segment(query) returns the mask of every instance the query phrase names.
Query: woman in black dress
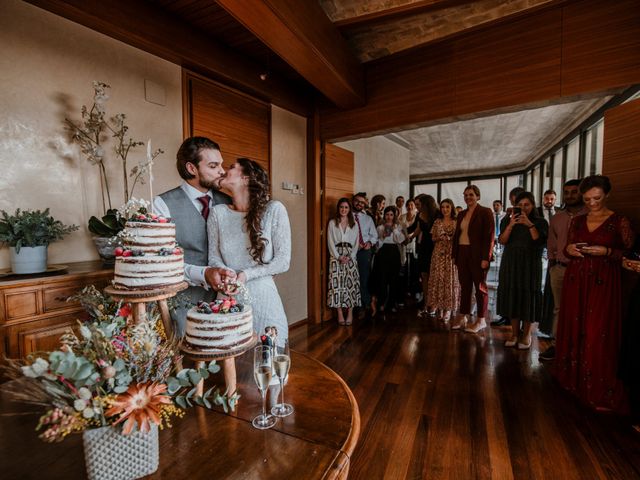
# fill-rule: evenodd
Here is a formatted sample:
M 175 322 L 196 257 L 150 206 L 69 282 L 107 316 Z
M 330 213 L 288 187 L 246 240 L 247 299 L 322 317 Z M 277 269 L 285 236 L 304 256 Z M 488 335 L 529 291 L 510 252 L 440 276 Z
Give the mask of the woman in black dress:
M 439 209 L 434 198 L 430 195 L 424 194 L 420 194 L 414 199 L 419 213 L 414 223 L 408 230 L 412 238 L 416 238 L 416 251 L 418 255 L 417 266 L 421 276 L 424 303 L 423 308 L 419 313 L 421 315 L 435 315 L 435 311 L 427 304 L 428 292 L 428 284 L 432 253 L 434 248 L 434 243 L 430 232 L 437 217 Z
M 548 223 L 538 215 L 535 205 L 535 197 L 529 192 L 522 192 L 516 198 L 516 205 L 508 223 L 499 236 L 499 243 L 505 245 L 499 279 L 497 305 L 497 314 L 511 319 L 512 337 L 505 342 L 505 346 L 525 350 L 530 348 L 532 323 L 539 321 L 542 310 L 542 255 L 548 232 Z M 521 332 L 520 322 L 524 324 Z

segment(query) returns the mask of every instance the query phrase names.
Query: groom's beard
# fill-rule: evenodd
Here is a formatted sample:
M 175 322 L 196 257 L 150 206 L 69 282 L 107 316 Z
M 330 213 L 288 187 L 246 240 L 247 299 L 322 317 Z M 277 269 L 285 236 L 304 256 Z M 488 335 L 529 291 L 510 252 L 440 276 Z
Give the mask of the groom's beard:
M 199 181 L 200 186 L 204 188 L 211 189 L 219 190 L 220 188 L 220 182 L 222 178 L 223 177 L 219 177 L 213 180 L 206 180 L 201 178 Z

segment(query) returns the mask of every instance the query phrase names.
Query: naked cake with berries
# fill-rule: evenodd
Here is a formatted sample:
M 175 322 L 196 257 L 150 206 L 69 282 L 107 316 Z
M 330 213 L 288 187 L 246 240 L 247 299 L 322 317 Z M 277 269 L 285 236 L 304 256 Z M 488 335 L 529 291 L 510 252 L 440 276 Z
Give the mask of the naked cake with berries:
M 187 312 L 185 337 L 182 346 L 184 352 L 194 355 L 213 355 L 226 353 L 239 350 L 251 344 L 254 336 L 252 311 L 251 306 L 238 303 L 234 297 L 222 299 L 218 299 L 211 303 L 201 302 Z
M 177 246 L 175 224 L 168 219 L 154 214 L 144 213 L 138 213 L 127 220 L 123 233 L 120 237 L 123 245 L 115 249 L 116 258 L 113 285 L 117 288 L 134 290 L 141 289 L 153 289 L 178 284 L 184 281 L 184 264 L 183 251 Z

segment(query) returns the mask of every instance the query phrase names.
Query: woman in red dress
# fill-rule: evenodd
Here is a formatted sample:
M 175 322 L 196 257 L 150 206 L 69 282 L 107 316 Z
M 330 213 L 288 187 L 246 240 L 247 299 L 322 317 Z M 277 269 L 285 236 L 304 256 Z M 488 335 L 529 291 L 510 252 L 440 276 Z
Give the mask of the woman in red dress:
M 578 396 L 584 402 L 597 410 L 625 412 L 628 407 L 622 382 L 617 378 L 621 333 L 621 259 L 633 244 L 634 236 L 629 220 L 607 208 L 606 203 L 611 186 L 608 177 L 594 175 L 584 179 L 579 186 L 589 213 L 574 217 L 569 228 L 566 251 L 571 260 L 564 277 L 563 291 L 556 343 L 557 354 L 554 374 L 562 386 Z

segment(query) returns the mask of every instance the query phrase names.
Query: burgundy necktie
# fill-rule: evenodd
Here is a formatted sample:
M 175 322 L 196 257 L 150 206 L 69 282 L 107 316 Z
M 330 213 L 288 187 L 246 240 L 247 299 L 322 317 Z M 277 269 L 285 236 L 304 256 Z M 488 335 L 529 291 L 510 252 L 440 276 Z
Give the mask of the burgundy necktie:
M 355 219 L 355 220 L 358 225 L 359 246 L 362 248 L 365 244 L 364 243 L 361 229 L 359 219 L 357 214 L 354 215 Z
M 202 215 L 206 222 L 207 218 L 208 220 L 209 210 L 209 203 L 210 197 L 207 195 L 203 195 L 205 196 L 199 197 L 196 199 L 202 204 L 203 208 L 201 212 Z

